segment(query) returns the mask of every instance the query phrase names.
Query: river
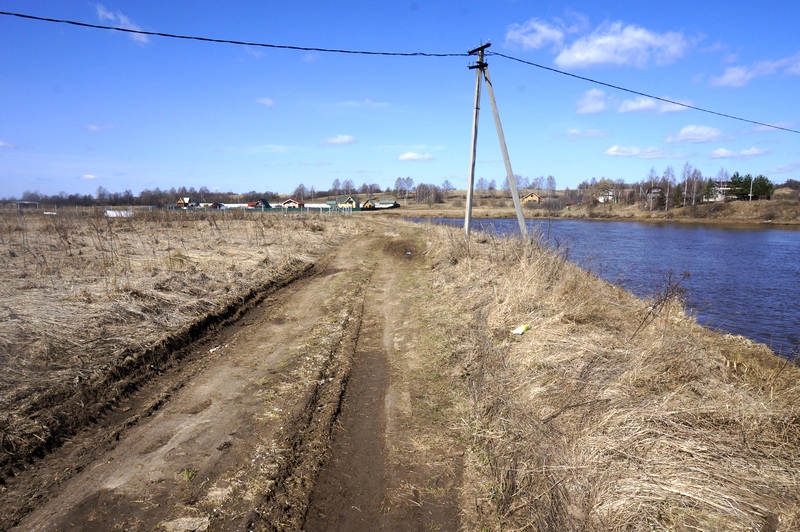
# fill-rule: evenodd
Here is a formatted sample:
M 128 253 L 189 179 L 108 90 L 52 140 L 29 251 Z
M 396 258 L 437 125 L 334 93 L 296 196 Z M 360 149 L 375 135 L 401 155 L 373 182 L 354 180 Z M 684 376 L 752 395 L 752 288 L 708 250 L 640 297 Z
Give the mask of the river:
M 545 242 L 565 252 L 568 258 L 605 280 L 620 286 L 641 297 L 650 297 L 662 290 L 669 272 L 686 292 L 687 306 L 701 324 L 710 328 L 745 336 L 768 345 L 778 355 L 790 358 L 800 355 L 800 227 L 757 225 L 712 225 L 581 220 L 527 220 L 529 232 L 540 231 Z M 517 219 L 473 219 L 473 229 L 501 234 L 520 234 Z M 464 227 L 462 219 L 437 219 L 432 222 Z M 685 271 L 690 275 L 680 280 Z

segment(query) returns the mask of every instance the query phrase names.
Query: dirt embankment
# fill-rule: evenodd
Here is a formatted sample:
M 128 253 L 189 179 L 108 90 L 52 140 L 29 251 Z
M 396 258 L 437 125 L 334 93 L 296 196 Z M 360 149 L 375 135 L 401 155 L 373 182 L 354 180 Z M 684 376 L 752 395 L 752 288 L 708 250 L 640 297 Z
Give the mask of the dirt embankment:
M 0 488 L 1 528 L 48 529 L 120 527 L 169 530 L 288 529 L 519 529 L 548 530 L 671 529 L 793 530 L 800 527 L 800 411 L 797 405 L 800 371 L 759 344 L 706 330 L 685 314 L 675 287 L 662 286 L 661 297 L 646 302 L 603 282 L 535 243 L 483 236 L 466 243 L 460 230 L 387 220 L 367 213 L 355 220 L 267 227 L 246 219 L 232 234 L 246 231 L 259 254 L 279 253 L 276 239 L 281 233 L 288 243 L 319 242 L 321 246 L 302 277 L 259 300 L 233 326 L 213 332 L 108 407 L 81 434 L 28 465 L 14 469 Z M 203 257 L 229 253 L 220 237 Z M 42 270 L 33 290 L 57 283 Z M 196 256 L 191 239 L 182 239 L 181 255 Z M 187 263 L 212 278 L 203 260 Z M 510 334 L 520 324 L 530 325 L 523 335 Z M 14 236 L 15 253 L 27 241 Z

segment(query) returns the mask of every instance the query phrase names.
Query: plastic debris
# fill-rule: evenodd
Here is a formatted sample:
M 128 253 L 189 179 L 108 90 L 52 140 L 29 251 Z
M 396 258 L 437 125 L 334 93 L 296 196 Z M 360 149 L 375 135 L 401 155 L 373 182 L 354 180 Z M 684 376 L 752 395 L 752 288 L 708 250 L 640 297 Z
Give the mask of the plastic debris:
M 525 324 L 515 328 L 512 332 L 512 334 L 518 335 L 522 335 L 522 334 L 530 329 L 530 325 L 529 324 Z

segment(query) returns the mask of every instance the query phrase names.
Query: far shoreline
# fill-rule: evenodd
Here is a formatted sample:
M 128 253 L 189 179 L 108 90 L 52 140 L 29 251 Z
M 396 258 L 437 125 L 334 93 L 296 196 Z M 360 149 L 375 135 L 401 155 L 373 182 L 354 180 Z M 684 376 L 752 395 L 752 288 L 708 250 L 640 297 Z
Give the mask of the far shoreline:
M 753 202 L 733 202 L 700 205 L 693 209 L 689 207 L 680 207 L 665 211 L 642 211 L 636 206 L 623 206 L 617 205 L 592 207 L 574 206 L 544 215 L 545 209 L 522 209 L 525 220 L 562 220 L 617 221 L 662 224 L 666 223 L 719 226 L 750 226 L 795 227 L 800 226 L 800 205 L 797 201 L 777 200 L 761 200 Z M 446 204 L 422 205 L 413 204 L 374 212 L 384 216 L 411 218 L 434 218 L 465 219 L 465 208 L 455 208 Z M 516 219 L 516 214 L 512 207 L 472 207 L 472 219 Z

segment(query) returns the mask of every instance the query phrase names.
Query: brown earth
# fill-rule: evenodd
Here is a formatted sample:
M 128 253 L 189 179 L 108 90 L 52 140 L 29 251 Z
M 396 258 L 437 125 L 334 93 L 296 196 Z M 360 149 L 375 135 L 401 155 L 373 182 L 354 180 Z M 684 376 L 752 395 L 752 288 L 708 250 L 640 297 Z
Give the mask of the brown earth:
M 413 225 L 372 213 L 337 218 L 158 212 L 135 220 L 0 218 L 0 364 L 0 529 L 26 530 L 396 530 L 798 530 L 800 526 L 800 369 L 759 343 L 701 328 L 682 306 L 679 286 L 666 279 L 657 298 L 645 301 L 605 283 L 534 241 L 483 235 L 466 243 L 460 230 L 428 224 Z M 522 323 L 531 328 L 521 337 L 510 332 Z
M 421 245 L 407 227 L 401 235 L 379 224 L 371 232 L 324 256 L 302 278 L 270 295 L 232 325 L 202 339 L 179 363 L 158 374 L 62 446 L 6 479 L 0 490 L 0 529 L 27 530 L 425 530 L 455 530 L 460 527 L 456 489 L 460 467 L 459 444 L 447 433 L 430 437 L 437 415 L 429 415 L 431 398 L 410 376 L 420 357 L 419 304 L 413 296 L 413 288 L 426 266 Z

